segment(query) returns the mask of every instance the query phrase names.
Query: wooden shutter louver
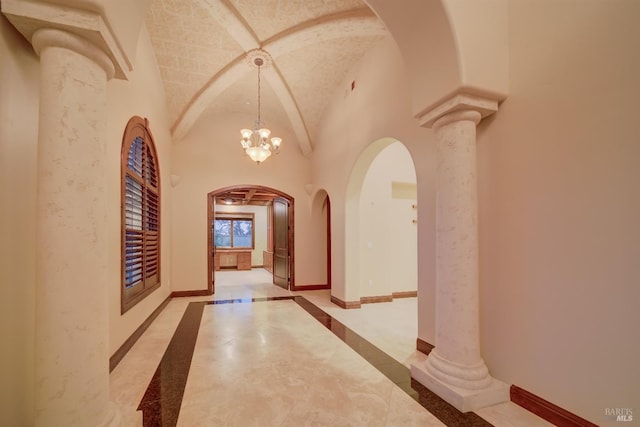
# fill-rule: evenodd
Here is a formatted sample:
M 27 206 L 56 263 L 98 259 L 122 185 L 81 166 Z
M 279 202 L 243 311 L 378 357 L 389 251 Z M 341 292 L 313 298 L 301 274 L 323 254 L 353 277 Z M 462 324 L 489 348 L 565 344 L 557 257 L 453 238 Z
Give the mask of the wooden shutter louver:
M 160 285 L 160 195 L 158 165 L 155 147 L 145 119 L 135 117 L 130 120 L 124 135 L 122 163 L 122 222 L 123 226 L 122 237 L 122 309 L 123 313 Z

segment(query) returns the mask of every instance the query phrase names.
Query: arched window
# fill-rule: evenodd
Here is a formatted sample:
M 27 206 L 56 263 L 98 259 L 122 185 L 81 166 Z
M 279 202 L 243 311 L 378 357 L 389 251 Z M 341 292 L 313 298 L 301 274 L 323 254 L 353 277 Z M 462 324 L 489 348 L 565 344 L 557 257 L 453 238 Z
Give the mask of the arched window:
M 158 163 L 155 147 L 148 125 L 148 120 L 135 116 L 128 121 L 123 137 L 121 161 L 122 209 L 122 273 L 121 296 L 121 313 L 125 312 L 160 286 L 160 181 Z

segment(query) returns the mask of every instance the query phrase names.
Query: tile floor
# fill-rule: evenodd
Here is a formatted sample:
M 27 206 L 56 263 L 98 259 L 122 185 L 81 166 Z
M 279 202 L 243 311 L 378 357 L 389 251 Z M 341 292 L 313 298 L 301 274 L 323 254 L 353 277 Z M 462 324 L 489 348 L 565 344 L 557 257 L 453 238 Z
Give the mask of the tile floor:
M 426 426 L 445 425 L 420 404 L 416 395 L 402 375 L 398 379 L 384 370 L 397 361 L 395 372 L 426 357 L 414 349 L 417 332 L 416 298 L 399 299 L 389 303 L 366 304 L 359 310 L 344 310 L 329 302 L 329 291 L 291 292 L 270 284 L 270 274 L 260 268 L 248 272 L 225 271 L 216 273 L 216 292 L 214 296 L 173 299 L 113 371 L 110 378 L 112 399 L 119 408 L 123 426 L 157 425 L 162 426 Z M 449 417 L 436 410 L 431 411 L 450 425 L 543 426 L 551 425 L 516 405 L 506 403 L 477 411 L 473 422 Z M 341 339 L 345 334 L 357 338 L 350 346 Z M 329 325 L 323 324 L 317 307 L 327 314 Z M 359 347 L 360 343 L 366 344 L 377 353 Z M 368 354 L 375 354 L 371 363 L 364 359 Z M 144 424 L 139 405 L 147 414 Z M 235 303 L 220 303 L 232 299 Z M 308 313 L 315 310 L 316 318 Z

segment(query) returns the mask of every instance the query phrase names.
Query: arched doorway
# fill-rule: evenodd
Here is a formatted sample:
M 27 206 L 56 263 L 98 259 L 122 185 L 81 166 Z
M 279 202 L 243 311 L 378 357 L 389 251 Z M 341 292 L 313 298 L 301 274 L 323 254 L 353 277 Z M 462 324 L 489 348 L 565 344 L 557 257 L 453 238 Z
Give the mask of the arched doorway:
M 231 241 L 232 234 L 228 242 L 224 242 L 226 259 L 235 264 L 236 268 L 251 268 L 255 263 L 255 258 L 262 259 L 261 265 L 273 274 L 273 283 L 286 289 L 291 289 L 295 286 L 294 233 L 294 198 L 287 194 L 276 189 L 255 185 L 237 185 L 217 189 L 207 194 L 207 213 L 208 223 L 207 227 L 208 290 L 209 294 L 215 293 L 215 270 L 221 268 L 222 263 L 228 262 L 221 258 L 223 251 L 217 251 L 215 224 L 217 216 L 228 221 L 247 222 L 253 217 L 247 215 L 231 214 L 227 212 L 221 213 L 216 208 L 220 206 L 235 206 L 240 208 L 235 211 L 242 211 L 241 206 L 261 206 L 265 208 L 265 217 L 266 234 L 263 245 L 259 245 L 258 249 L 262 254 L 256 253 L 255 237 L 251 238 L 252 244 L 244 249 L 236 249 Z M 250 232 L 255 233 L 254 223 L 251 219 Z M 251 258 L 245 259 L 245 255 Z
M 348 308 L 358 308 L 361 303 L 391 301 L 395 298 L 417 295 L 417 183 L 414 164 L 411 155 L 402 143 L 392 138 L 382 138 L 365 149 L 354 166 L 347 189 L 345 217 L 346 274 L 345 299 L 341 306 Z
M 331 278 L 332 274 L 331 265 L 331 201 L 328 192 L 323 189 L 318 189 L 313 196 L 310 205 L 312 220 L 315 225 L 314 228 L 315 233 L 314 240 L 314 244 L 323 248 L 324 255 L 317 258 L 317 264 L 325 266 L 326 280 L 320 284 L 297 286 L 292 290 L 312 290 L 331 289 Z

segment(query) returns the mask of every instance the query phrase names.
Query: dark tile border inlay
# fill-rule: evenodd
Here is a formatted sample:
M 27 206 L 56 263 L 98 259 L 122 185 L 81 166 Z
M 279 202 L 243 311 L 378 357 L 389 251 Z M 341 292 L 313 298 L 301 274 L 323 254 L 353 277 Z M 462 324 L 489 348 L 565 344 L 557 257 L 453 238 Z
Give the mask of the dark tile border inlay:
M 244 298 L 214 301 L 190 302 L 138 407 L 143 413 L 143 427 L 172 427 L 176 426 L 205 305 L 231 304 L 286 300 L 293 300 L 300 306 L 405 392 L 446 425 L 460 427 L 491 427 L 492 425 L 473 412 L 462 413 L 416 381 L 411 378 L 409 369 L 303 297 L 297 296 L 286 296 L 282 297 Z
M 249 298 L 239 298 L 235 299 L 221 300 L 207 301 L 206 304 L 211 305 L 227 304 L 244 303 L 262 302 L 271 301 L 292 300 L 296 297 L 290 296 L 281 296 L 279 297 L 271 297 Z
M 194 302 L 189 303 L 177 328 L 153 376 L 137 409 L 143 411 L 143 427 L 172 427 L 176 426 L 193 355 L 205 305 L 230 304 L 285 300 L 293 300 L 292 296 L 284 297 L 244 298 L 226 300 Z
M 183 316 L 137 409 L 143 411 L 143 426 L 148 427 L 154 426 L 172 427 L 176 425 L 198 334 L 205 302 L 191 302 L 187 307 Z
M 486 427 L 492 425 L 473 412 L 462 413 L 411 377 L 409 369 L 385 353 L 337 320 L 303 297 L 296 296 L 293 300 L 371 364 L 406 393 L 446 425 L 458 427 Z

